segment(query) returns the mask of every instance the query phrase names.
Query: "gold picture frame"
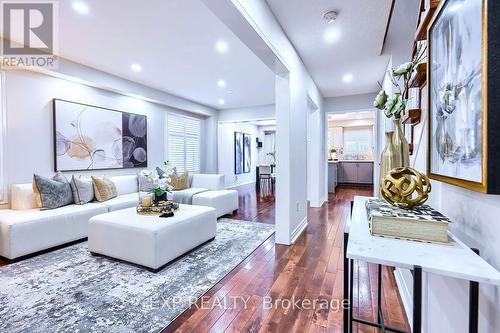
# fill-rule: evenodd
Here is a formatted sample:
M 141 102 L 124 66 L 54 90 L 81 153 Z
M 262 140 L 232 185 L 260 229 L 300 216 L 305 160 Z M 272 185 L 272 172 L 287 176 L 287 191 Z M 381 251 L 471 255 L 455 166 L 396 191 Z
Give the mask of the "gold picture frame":
M 442 0 L 427 30 L 427 76 L 428 80 L 427 85 L 427 173 L 429 178 L 475 191 L 492 194 L 500 194 L 500 173 L 494 169 L 499 166 L 500 160 L 500 136 L 500 117 L 493 112 L 488 114 L 489 107 L 495 111 L 499 109 L 499 97 L 488 97 L 488 90 L 492 87 L 492 83 L 500 84 L 498 70 L 489 72 L 488 63 L 489 55 L 488 50 L 493 46 L 498 55 L 498 41 L 494 43 L 488 39 L 488 13 L 493 17 L 498 14 L 500 6 L 495 1 L 481 0 L 472 0 L 481 2 L 481 45 L 481 65 L 480 74 L 481 90 L 481 110 L 476 113 L 481 115 L 481 130 L 475 131 L 481 134 L 482 147 L 476 150 L 481 152 L 481 156 L 476 159 L 476 163 L 480 163 L 481 167 L 475 176 L 480 176 L 480 181 L 470 180 L 456 176 L 452 176 L 436 172 L 432 163 L 432 153 L 439 154 L 433 145 L 437 145 L 433 140 L 433 122 L 436 118 L 433 106 L 432 82 L 433 78 L 432 68 L 433 60 L 432 55 L 433 28 L 447 10 L 446 15 L 450 15 L 459 10 L 460 0 Z M 471 108 L 468 103 L 461 111 L 467 114 L 472 114 Z M 443 141 L 447 149 L 457 143 L 449 143 L 446 136 Z M 441 110 L 441 114 L 447 115 Z M 466 85 L 473 81 L 471 79 Z

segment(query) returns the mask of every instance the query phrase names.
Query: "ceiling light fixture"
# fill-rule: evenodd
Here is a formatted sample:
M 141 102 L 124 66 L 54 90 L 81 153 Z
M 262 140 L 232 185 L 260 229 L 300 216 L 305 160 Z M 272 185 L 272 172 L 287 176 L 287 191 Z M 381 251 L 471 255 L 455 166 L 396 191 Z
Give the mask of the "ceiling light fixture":
M 221 105 L 224 105 L 225 104 L 225 100 L 223 99 L 219 99 L 218 103 Z
M 324 31 L 323 38 L 325 42 L 331 44 L 337 42 L 340 38 L 340 30 L 336 27 L 330 27 Z
M 222 80 L 218 80 L 217 82 L 217 86 L 220 88 L 225 88 L 227 84 L 226 81 L 221 79 Z
M 226 53 L 228 51 L 229 47 L 226 41 L 220 40 L 221 41 L 217 41 L 215 45 L 216 50 L 220 53 Z
M 81 14 L 88 14 L 89 12 L 89 8 L 87 4 L 81 1 L 73 1 L 72 6 L 73 9 L 77 12 Z
M 131 70 L 137 73 L 138 72 L 142 71 L 142 66 L 136 63 L 135 63 L 131 65 Z
M 323 19 L 329 24 L 330 24 L 337 19 L 338 15 L 339 14 L 335 11 L 329 11 L 325 13 L 324 12 Z
M 348 74 L 344 74 L 342 78 L 342 80 L 346 83 L 348 83 L 352 82 L 353 78 L 353 75 L 350 73 L 346 73 Z

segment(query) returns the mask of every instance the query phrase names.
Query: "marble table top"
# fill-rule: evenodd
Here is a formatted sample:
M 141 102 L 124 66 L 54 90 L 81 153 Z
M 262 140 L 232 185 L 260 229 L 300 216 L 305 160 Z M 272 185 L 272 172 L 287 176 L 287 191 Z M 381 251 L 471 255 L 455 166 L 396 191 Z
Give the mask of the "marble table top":
M 355 196 L 352 218 L 349 225 L 349 240 L 347 250 L 347 258 L 361 260 L 373 263 L 409 269 L 413 269 L 415 265 L 421 266 L 423 271 L 450 277 L 485 283 L 500 285 L 500 273 L 463 243 L 451 233 L 448 233 L 452 241 L 450 245 L 442 245 L 371 236 L 368 221 L 366 214 L 365 203 L 368 197 Z

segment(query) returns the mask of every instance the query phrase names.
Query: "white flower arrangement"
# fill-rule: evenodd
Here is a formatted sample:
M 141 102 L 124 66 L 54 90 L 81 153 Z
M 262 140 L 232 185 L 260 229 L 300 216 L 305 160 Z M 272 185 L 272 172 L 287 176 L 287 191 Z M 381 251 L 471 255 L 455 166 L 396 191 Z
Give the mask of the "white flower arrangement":
M 173 172 L 173 167 L 165 170 L 168 176 L 163 178 L 159 178 L 157 171 L 147 170 L 142 170 L 141 175 L 149 182 L 153 185 L 152 193 L 153 191 L 156 196 L 161 196 L 166 193 L 172 191 L 172 187 L 170 184 L 170 176 Z M 167 165 L 167 163 L 164 164 Z

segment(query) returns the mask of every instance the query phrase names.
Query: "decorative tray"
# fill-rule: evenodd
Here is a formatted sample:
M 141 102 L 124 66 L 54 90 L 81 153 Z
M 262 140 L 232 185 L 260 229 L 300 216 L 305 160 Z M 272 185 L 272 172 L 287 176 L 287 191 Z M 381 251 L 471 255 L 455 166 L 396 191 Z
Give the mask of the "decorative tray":
M 142 215 L 157 215 L 157 216 L 165 214 L 172 214 L 178 210 L 179 208 L 179 204 L 175 202 L 169 200 L 167 201 L 161 201 L 152 205 L 148 207 L 144 207 L 140 205 L 136 207 L 137 214 Z

